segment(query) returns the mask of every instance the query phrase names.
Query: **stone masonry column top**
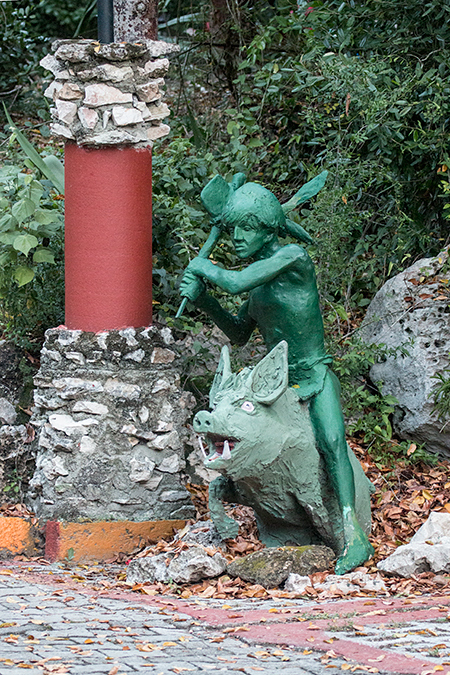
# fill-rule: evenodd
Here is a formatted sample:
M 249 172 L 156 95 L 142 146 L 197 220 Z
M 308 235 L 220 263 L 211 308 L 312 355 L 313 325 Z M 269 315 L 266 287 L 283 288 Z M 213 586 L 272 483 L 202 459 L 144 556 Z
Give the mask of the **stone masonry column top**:
M 167 73 L 169 66 L 168 56 L 180 50 L 178 46 L 163 41 L 143 40 L 137 43 L 119 43 L 101 44 L 96 40 L 56 40 L 52 46 L 53 54 L 49 54 L 41 60 L 41 66 L 52 73 L 55 78 L 45 92 L 45 96 L 53 100 L 54 106 L 51 110 L 54 121 L 51 126 L 52 133 L 66 140 L 75 141 L 78 145 L 86 147 L 130 146 L 138 148 L 151 147 L 153 141 L 167 135 L 171 129 L 162 121 L 170 115 L 169 107 L 162 101 L 163 76 Z

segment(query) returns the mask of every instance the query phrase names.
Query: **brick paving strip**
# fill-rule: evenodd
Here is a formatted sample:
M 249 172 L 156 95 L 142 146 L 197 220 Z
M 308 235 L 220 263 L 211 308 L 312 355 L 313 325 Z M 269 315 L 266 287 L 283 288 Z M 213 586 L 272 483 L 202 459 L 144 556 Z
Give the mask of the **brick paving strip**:
M 31 673 L 49 675 L 121 675 L 127 673 L 144 673 L 155 674 L 220 672 L 271 673 L 280 669 L 284 675 L 322 675 L 326 668 L 354 672 L 411 675 L 450 674 L 450 596 L 426 596 L 402 598 L 360 598 L 322 601 L 276 599 L 268 600 L 217 600 L 191 597 L 188 601 L 172 596 L 150 596 L 119 589 L 96 590 L 103 583 L 100 575 L 92 582 L 75 583 L 78 568 L 69 569 L 55 563 L 47 567 L 10 562 L 0 564 L 0 675 L 17 675 L 26 669 Z M 110 583 L 118 569 L 105 566 L 104 579 Z

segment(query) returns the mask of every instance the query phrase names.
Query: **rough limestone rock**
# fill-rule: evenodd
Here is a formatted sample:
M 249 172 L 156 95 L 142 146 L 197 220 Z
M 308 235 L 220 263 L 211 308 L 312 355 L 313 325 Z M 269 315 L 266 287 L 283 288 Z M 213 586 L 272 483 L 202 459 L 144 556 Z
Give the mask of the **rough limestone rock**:
M 47 55 L 41 62 L 42 67 L 52 72 L 56 80 L 45 90 L 44 95 L 55 102 L 51 112 L 55 122 L 51 125 L 52 133 L 63 138 L 76 140 L 77 144 L 89 147 L 115 145 L 129 145 L 142 148 L 151 147 L 153 140 L 167 135 L 170 130 L 168 125 L 160 122 L 170 114 L 168 106 L 160 101 L 163 94 L 164 77 L 169 67 L 169 60 L 163 57 L 179 50 L 179 46 L 159 41 L 140 40 L 138 44 L 116 43 L 100 45 L 94 40 L 58 40 L 52 46 L 55 55 Z
M 297 574 L 291 573 L 287 579 L 284 588 L 287 591 L 299 594 L 303 594 L 308 586 L 313 586 L 315 590 L 322 593 L 346 595 L 361 591 L 377 593 L 387 592 L 386 586 L 380 575 L 374 577 L 370 576 L 364 571 L 357 571 L 342 575 L 330 575 L 321 583 L 312 584 L 308 576 L 301 576 Z
M 149 582 L 158 582 L 167 583 L 169 580 L 166 561 L 171 556 L 166 553 L 135 559 L 130 562 L 127 571 L 127 582 L 133 584 L 137 584 Z
M 8 400 L 4 398 L 0 398 L 0 424 L 12 425 L 16 422 L 17 414 L 15 408 Z
M 394 414 L 394 428 L 401 437 L 426 444 L 426 449 L 450 457 L 450 425 L 444 428 L 433 411 L 433 391 L 438 383 L 434 377 L 448 367 L 450 347 L 450 271 L 447 264 L 449 252 L 448 247 L 435 258 L 422 259 L 387 282 L 375 296 L 368 309 L 360 335 L 366 343 L 383 344 L 390 348 L 406 348 L 408 355 L 397 352 L 371 368 L 370 375 L 374 382 L 383 381 L 383 393 L 395 396 L 399 403 Z
M 195 543 L 205 547 L 211 547 L 219 549 L 225 549 L 226 547 L 211 519 L 207 521 L 199 521 L 191 525 L 187 525 L 184 529 L 177 532 L 174 538 L 175 541 L 180 540 L 187 543 Z
M 378 563 L 377 567 L 384 572 L 406 577 L 423 572 L 431 571 L 437 574 L 450 572 L 450 513 L 432 512 L 426 522 L 412 538 L 409 544 L 398 547 L 392 555 Z
M 273 588 L 282 585 L 291 573 L 303 576 L 327 570 L 335 558 L 335 554 L 330 547 L 310 545 L 312 546 L 268 548 L 234 560 L 226 566 L 228 574 L 233 577 L 238 577 L 245 581 L 256 584 L 260 584 L 266 588 Z
M 191 583 L 221 575 L 225 571 L 227 563 L 224 557 L 218 552 L 210 556 L 204 547 L 194 544 L 177 556 L 173 553 L 165 553 L 154 556 L 136 559 L 131 561 L 127 573 L 127 581 L 134 584 L 159 581 L 165 583 L 172 581 L 176 583 Z

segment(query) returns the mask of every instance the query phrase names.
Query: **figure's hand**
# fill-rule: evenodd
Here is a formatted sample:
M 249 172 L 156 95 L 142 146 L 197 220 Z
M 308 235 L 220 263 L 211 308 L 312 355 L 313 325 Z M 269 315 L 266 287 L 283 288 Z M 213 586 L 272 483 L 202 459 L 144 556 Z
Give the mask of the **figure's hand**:
M 207 276 L 209 271 L 214 267 L 213 263 L 209 259 L 203 258 L 197 256 L 197 257 L 192 260 L 187 267 L 186 272 L 190 272 L 198 277 L 202 277 Z
M 186 297 L 192 302 L 195 302 L 201 295 L 205 293 L 206 287 L 204 283 L 200 277 L 191 272 L 188 268 L 185 272 L 182 279 L 180 286 L 180 292 L 181 296 Z

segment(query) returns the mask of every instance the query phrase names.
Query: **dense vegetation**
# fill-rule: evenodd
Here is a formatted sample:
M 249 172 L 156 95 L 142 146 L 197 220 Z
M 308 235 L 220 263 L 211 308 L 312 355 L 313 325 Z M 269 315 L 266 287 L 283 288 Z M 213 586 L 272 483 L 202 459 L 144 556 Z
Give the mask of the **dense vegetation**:
M 315 202 L 296 215 L 316 242 L 309 250 L 316 263 L 324 313 L 332 348 L 343 382 L 359 380 L 359 398 L 353 385 L 344 390 L 356 430 L 370 442 L 381 447 L 391 438 L 389 419 L 393 403 L 365 385 L 368 366 L 378 356 L 353 344 L 349 338 L 377 289 L 390 277 L 420 257 L 436 254 L 449 241 L 445 207 L 448 199 L 450 88 L 450 0 L 394 0 L 358 2 L 347 0 L 276 1 L 254 7 L 246 0 L 205 3 L 168 0 L 160 5 L 160 37 L 179 41 L 182 53 L 174 60 L 168 90 L 173 115 L 171 139 L 154 148 L 154 269 L 157 305 L 160 318 L 179 328 L 200 329 L 200 316 L 192 309 L 177 323 L 173 318 L 178 302 L 177 283 L 182 270 L 207 236 L 209 224 L 199 205 L 199 191 L 216 171 L 228 177 L 239 170 L 269 187 L 284 201 L 309 178 L 325 168 L 331 173 L 327 185 Z M 46 134 L 47 111 L 37 59 L 48 49 L 49 37 L 95 34 L 95 2 L 81 7 L 73 0 L 62 5 L 54 0 L 3 2 L 5 27 L 0 50 L 0 93 L 19 119 L 26 115 Z M 46 326 L 59 323 L 62 309 L 62 233 L 57 226 L 28 250 L 14 248 L 3 218 L 0 222 L 0 253 L 8 262 L 0 278 L 3 324 L 9 335 L 26 344 L 38 340 Z M 44 248 L 50 248 L 56 264 L 37 258 L 35 278 L 21 284 L 17 270 Z M 61 204 L 36 171 L 33 181 L 43 183 L 35 208 L 60 212 Z M 28 188 L 16 174 L 4 194 L 10 211 Z M 225 238 L 214 254 L 225 265 L 236 264 L 230 244 Z M 53 306 L 42 308 L 42 284 L 52 288 Z M 12 149 L 5 153 L 7 164 L 23 165 L 23 158 Z M 221 298 L 230 308 L 240 304 L 240 299 Z M 3 149 L 10 134 L 5 127 Z M 378 424 L 366 414 L 371 409 Z

